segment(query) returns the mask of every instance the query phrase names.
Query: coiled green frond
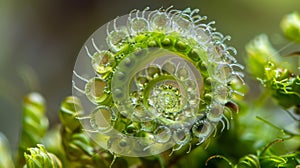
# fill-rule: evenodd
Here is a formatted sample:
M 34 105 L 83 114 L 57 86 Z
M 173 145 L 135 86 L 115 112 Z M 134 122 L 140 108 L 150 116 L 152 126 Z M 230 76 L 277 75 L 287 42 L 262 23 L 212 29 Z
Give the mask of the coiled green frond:
M 157 154 L 171 148 L 175 151 L 197 140 L 198 145 L 207 140 L 217 127 L 218 123 L 222 123 L 223 129 L 229 127 L 228 120 L 224 114 L 227 102 L 232 102 L 233 95 L 242 94 L 231 87 L 231 81 L 238 79 L 241 85 L 243 75 L 239 70 L 244 68 L 234 58 L 236 51 L 233 47 L 229 47 L 224 43 L 231 38 L 215 31 L 213 27 L 214 22 L 204 23 L 206 17 L 198 14 L 199 10 L 187 8 L 183 11 L 171 8 L 149 11 L 149 7 L 142 11 L 133 10 L 130 14 L 117 18 L 97 30 L 88 40 L 78 56 L 74 71 L 73 82 L 73 94 L 79 97 L 82 103 L 83 111 L 79 118 L 86 133 L 102 147 L 117 155 L 138 156 L 147 156 Z

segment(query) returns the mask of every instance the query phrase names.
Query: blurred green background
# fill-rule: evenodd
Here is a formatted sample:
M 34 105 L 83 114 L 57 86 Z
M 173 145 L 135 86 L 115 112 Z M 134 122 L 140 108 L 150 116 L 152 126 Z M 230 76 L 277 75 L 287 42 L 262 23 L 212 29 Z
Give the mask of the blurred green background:
M 85 41 L 96 29 L 118 16 L 125 15 L 134 9 L 138 9 L 142 10 L 148 6 L 152 9 L 174 5 L 174 8 L 183 9 L 187 7 L 196 8 L 200 8 L 200 15 L 207 15 L 209 21 L 215 20 L 216 24 L 217 30 L 232 37 L 232 41 L 227 42 L 238 50 L 238 58 L 244 65 L 245 52 L 244 48 L 245 44 L 255 36 L 263 32 L 267 33 L 275 46 L 279 49 L 281 53 L 287 53 L 294 49 L 292 47 L 284 48 L 286 41 L 281 35 L 279 23 L 283 15 L 287 14 L 293 11 L 300 11 L 300 0 L 109 0 L 105 1 L 101 0 L 57 0 L 45 1 L 29 0 L 25 1 L 9 0 L 0 0 L 0 132 L 3 132 L 9 139 L 13 148 L 15 148 L 19 138 L 22 105 L 21 103 L 24 95 L 31 91 L 38 91 L 44 95 L 47 101 L 47 114 L 53 127 L 58 121 L 58 110 L 61 102 L 66 96 L 71 95 L 71 84 L 72 72 L 76 59 L 77 55 Z M 246 81 L 249 87 L 250 92 L 245 98 L 251 100 L 256 97 L 258 92 L 257 82 L 251 81 L 249 77 L 246 77 Z

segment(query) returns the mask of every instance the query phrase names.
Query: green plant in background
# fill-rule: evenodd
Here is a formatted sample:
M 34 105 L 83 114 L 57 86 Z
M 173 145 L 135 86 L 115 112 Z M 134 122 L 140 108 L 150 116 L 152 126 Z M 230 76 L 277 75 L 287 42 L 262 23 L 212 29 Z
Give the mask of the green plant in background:
M 47 152 L 47 151 L 43 145 L 39 144 L 37 144 L 37 148 L 29 148 L 28 150 L 24 155 L 26 162 L 25 168 L 33 168 L 37 167 L 52 168 L 61 168 L 62 166 L 61 162 L 56 156 L 51 153 Z
M 298 60 L 298 65 L 291 62 L 284 61 L 287 56 L 280 56 L 272 46 L 269 41 L 266 35 L 260 35 L 247 45 L 246 48 L 248 55 L 249 71 L 253 76 L 258 78 L 266 89 L 267 89 L 276 100 L 279 105 L 286 109 L 293 107 L 295 108 L 295 113 L 299 114 L 300 98 L 300 78 L 299 71 L 300 73 L 299 57 Z M 284 17 L 281 23 L 282 29 L 286 37 L 294 41 L 299 43 L 300 31 L 300 16 L 295 12 Z M 290 56 L 299 56 L 298 52 L 287 55 Z
M 19 148 L 18 159 L 17 159 L 19 164 L 22 165 L 24 164 L 24 152 L 30 147 L 35 147 L 37 143 L 38 144 L 42 142 L 42 139 L 44 135 L 45 135 L 48 128 L 48 120 L 46 116 L 45 115 L 45 101 L 43 97 L 39 94 L 37 93 L 32 93 L 30 94 L 24 98 L 23 105 L 23 106 L 22 129 Z
M 249 73 L 255 78 L 259 80 L 265 89 L 263 97 L 272 96 L 285 112 L 289 114 L 296 124 L 296 127 L 292 131 L 281 128 L 267 119 L 257 116 L 256 118 L 261 121 L 266 125 L 270 126 L 282 134 L 274 137 L 275 140 L 263 147 L 257 149 L 256 154 L 249 154 L 242 157 L 237 161 L 237 164 L 232 163 L 226 156 L 220 155 L 215 155 L 209 158 L 208 161 L 217 158 L 223 159 L 232 167 L 257 167 L 255 168 L 264 167 L 300 167 L 300 155 L 299 146 L 300 130 L 299 132 L 300 124 L 299 112 L 300 98 L 300 77 L 299 72 L 300 66 L 298 57 L 298 65 L 295 65 L 291 62 L 285 61 L 286 57 L 279 54 L 269 41 L 267 35 L 263 34 L 253 39 L 246 47 L 246 49 L 248 56 L 246 61 Z M 300 34 L 300 16 L 295 12 L 284 17 L 281 24 L 282 29 L 286 37 L 296 42 L 299 42 Z M 272 146 L 278 143 L 282 143 L 285 141 L 290 141 L 292 142 L 285 145 L 290 145 L 294 147 L 287 153 L 283 153 L 279 149 L 271 150 Z M 298 56 L 297 52 L 287 55 L 289 56 Z M 260 106 L 265 102 L 259 102 Z M 257 134 L 261 131 L 256 130 Z M 264 135 L 269 134 L 265 132 Z
M 155 23 L 157 32 L 142 33 L 147 23 L 144 17 L 145 11 L 139 16 L 137 11 L 131 13 L 129 25 L 134 36 L 129 38 L 124 29 L 117 29 L 115 24 L 114 30 L 108 31 L 108 50 L 100 50 L 92 39 L 96 54 L 89 54 L 92 59 L 92 64 L 98 75 L 86 81 L 86 74 L 80 74 L 80 69 L 74 72 L 74 77 L 81 79 L 73 85 L 78 97 L 72 96 L 68 97 L 62 102 L 59 114 L 61 125 L 48 131 L 48 121 L 45 115 L 45 101 L 39 93 L 32 93 L 24 98 L 23 107 L 22 133 L 16 159 L 12 159 L 12 155 L 7 147 L 8 142 L 4 136 L 0 134 L 0 167 L 25 167 L 29 168 L 40 167 L 128 167 L 188 167 L 257 167 L 295 167 L 300 166 L 300 124 L 299 120 L 300 110 L 300 83 L 299 66 L 285 60 L 291 56 L 299 60 L 297 51 L 287 56 L 282 56 L 273 48 L 266 35 L 260 35 L 246 45 L 247 54 L 246 65 L 250 74 L 262 84 L 264 90 L 259 103 L 254 103 L 255 108 L 248 102 L 244 102 L 241 96 L 233 93 L 245 92 L 245 87 L 240 80 L 241 74 L 233 70 L 234 65 L 240 67 L 230 53 L 233 49 L 222 43 L 228 38 L 217 32 L 211 27 L 211 23 L 202 25 L 205 28 L 198 31 L 198 37 L 211 38 L 201 42 L 193 39 L 186 30 L 196 23 L 195 18 L 201 21 L 205 18 L 194 14 L 198 12 L 189 9 L 182 11 L 174 10 L 168 14 L 168 9 L 155 11 L 149 16 L 152 24 Z M 126 92 L 117 92 L 121 81 L 130 83 L 125 75 L 135 70 L 141 71 L 133 78 L 140 88 L 136 90 L 132 87 L 127 89 L 135 92 L 128 94 L 129 99 L 137 104 L 133 108 L 124 105 L 125 110 L 138 110 L 149 97 L 160 97 L 153 91 L 153 96 L 150 89 L 158 89 L 161 93 L 165 93 L 160 100 L 145 107 L 153 106 L 159 109 L 163 107 L 170 111 L 162 110 L 157 122 L 145 122 L 141 123 L 134 120 L 140 118 L 125 118 L 129 115 L 115 113 L 114 102 L 119 107 L 123 107 L 118 101 Z M 145 157 L 130 157 L 120 155 L 123 153 L 141 149 L 136 146 L 127 147 L 130 143 L 121 138 L 101 135 L 90 138 L 91 134 L 100 130 L 107 131 L 113 128 L 126 135 L 146 138 L 147 141 L 138 141 L 145 151 L 152 148 L 153 142 L 152 133 L 156 133 L 163 139 L 158 143 L 163 144 L 169 141 L 168 134 L 180 135 L 177 139 L 173 137 L 175 148 L 156 153 Z M 199 87 L 199 82 L 202 87 L 199 102 L 204 108 L 196 112 L 196 122 L 182 132 L 177 132 L 181 127 L 172 127 L 168 129 L 158 124 L 173 122 L 188 116 L 185 112 L 183 116 L 174 112 L 174 107 L 181 108 L 172 97 L 181 100 L 181 96 L 194 90 L 189 88 L 192 84 Z M 291 116 L 292 120 L 297 126 L 292 129 L 282 128 L 273 122 L 273 118 L 265 118 L 257 116 L 250 117 L 259 113 L 266 113 L 262 100 L 271 95 L 283 111 Z M 281 27 L 286 37 L 296 43 L 300 42 L 300 22 L 299 15 L 295 12 L 284 17 L 281 23 Z M 148 65 L 149 60 L 145 58 L 138 62 L 145 64 L 144 68 L 131 67 L 133 58 L 140 56 L 150 56 L 146 53 L 154 54 L 155 60 L 166 55 L 175 55 L 180 58 L 173 62 L 171 57 L 159 67 Z M 80 93 L 87 94 L 88 99 L 97 108 L 92 113 L 86 116 Z M 166 24 L 168 16 L 179 27 L 175 30 L 183 34 L 170 33 L 162 34 L 167 30 L 161 30 L 162 24 Z M 239 114 L 232 120 L 230 129 L 220 134 L 212 130 L 223 130 L 228 117 L 232 118 L 232 112 L 239 111 L 237 103 L 241 106 Z M 203 80 L 195 83 L 184 84 L 188 75 L 194 74 L 196 70 L 200 73 L 195 75 L 196 81 L 199 77 Z M 214 109 L 216 100 L 221 101 L 222 110 Z M 164 48 L 164 52 L 148 49 L 144 49 L 150 47 Z M 160 87 L 161 83 L 165 84 L 172 83 L 168 88 Z M 219 90 L 220 86 L 227 86 L 228 90 Z M 255 121 L 262 121 L 263 125 L 255 125 Z M 172 76 L 171 69 L 179 72 Z M 106 82 L 115 87 L 105 87 Z M 250 129 L 255 135 L 247 135 Z M 226 162 L 214 160 L 219 157 Z M 148 93 L 141 97 L 139 92 Z M 180 64 L 181 59 L 189 60 Z M 176 90 L 176 85 L 183 85 Z M 215 136 L 208 140 L 210 134 Z M 122 71 L 126 66 L 128 71 Z M 267 132 L 268 126 L 272 131 Z M 282 151 L 283 146 L 288 149 Z M 80 89 L 82 85 L 85 90 Z
M 290 14 L 285 16 L 282 21 L 281 23 L 281 27 L 286 37 L 293 41 L 297 42 L 298 44 L 300 41 L 300 14 L 299 16 L 298 12 L 294 12 Z
M 11 157 L 11 152 L 9 148 L 9 144 L 5 136 L 1 133 L 0 136 L 0 157 L 1 155 L 0 160 L 0 167 L 14 167 L 13 159 Z
M 277 100 L 278 104 L 285 108 L 289 108 L 293 106 L 296 107 L 300 105 L 300 87 L 299 85 L 300 79 L 296 72 L 291 71 L 292 67 L 288 62 L 284 62 L 284 58 L 280 56 L 276 51 L 271 45 L 266 35 L 260 35 L 253 40 L 250 44 L 248 44 L 246 48 L 249 56 L 247 61 L 249 62 L 249 71 L 253 76 L 258 78 L 267 90 L 271 92 L 272 96 Z

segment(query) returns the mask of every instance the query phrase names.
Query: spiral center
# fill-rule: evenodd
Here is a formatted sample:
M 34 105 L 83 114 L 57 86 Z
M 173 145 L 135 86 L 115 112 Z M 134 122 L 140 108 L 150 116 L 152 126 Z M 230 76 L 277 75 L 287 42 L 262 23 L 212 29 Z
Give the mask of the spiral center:
M 155 92 L 158 93 L 155 97 L 153 97 L 156 107 L 156 108 L 160 110 L 160 112 L 167 113 L 171 113 L 178 112 L 180 109 L 181 105 L 181 97 L 179 93 L 178 89 L 170 85 L 168 86 L 167 84 L 167 86 L 156 88 L 155 87 Z
M 174 107 L 178 106 L 179 102 L 178 104 L 178 99 L 177 99 L 175 94 L 171 91 L 163 91 L 161 95 L 158 96 L 158 99 L 160 103 L 159 104 L 160 106 L 168 111 L 172 112 Z

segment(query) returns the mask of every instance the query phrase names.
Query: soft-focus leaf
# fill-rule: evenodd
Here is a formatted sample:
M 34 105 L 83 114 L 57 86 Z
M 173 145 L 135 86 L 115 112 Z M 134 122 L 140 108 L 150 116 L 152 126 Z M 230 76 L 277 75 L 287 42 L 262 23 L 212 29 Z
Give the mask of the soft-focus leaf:
M 262 78 L 260 79 L 264 78 L 264 66 L 270 62 L 276 63 L 280 61 L 279 59 L 279 55 L 278 54 L 269 41 L 267 35 L 263 34 L 261 34 L 254 39 L 246 45 L 246 49 L 248 56 L 247 63 L 248 67 L 248 71 L 255 77 Z
M 8 141 L 4 135 L 0 132 L 0 167 L 7 168 L 5 167 L 9 168 L 13 168 L 14 166 L 11 156 L 11 153 L 9 147 Z
M 281 25 L 281 28 L 285 35 L 285 36 L 291 40 L 299 43 L 300 41 L 300 16 L 297 12 L 293 12 L 283 17 L 283 18 L 280 25 Z

